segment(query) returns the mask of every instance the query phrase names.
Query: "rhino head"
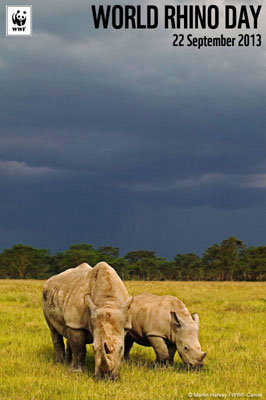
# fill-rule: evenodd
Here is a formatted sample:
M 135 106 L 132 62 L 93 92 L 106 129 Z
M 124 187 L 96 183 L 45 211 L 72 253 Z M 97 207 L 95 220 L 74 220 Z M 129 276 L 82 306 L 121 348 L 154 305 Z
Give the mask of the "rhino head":
M 178 353 L 185 364 L 193 368 L 195 368 L 203 366 L 203 360 L 207 353 L 201 351 L 201 346 L 198 339 L 199 323 L 199 315 L 196 313 L 192 314 L 190 319 L 184 319 L 176 314 L 176 312 L 171 312 L 172 322 L 171 322 L 174 335 L 174 341 L 176 345 Z
M 124 338 L 127 331 L 132 327 L 127 312 L 132 302 L 132 297 L 129 298 L 122 307 L 116 307 L 109 305 L 99 308 L 93 303 L 89 295 L 86 295 L 85 300 L 90 312 L 93 334 L 93 343 L 95 366 L 94 380 L 107 379 L 117 380 L 120 376 L 120 364 L 124 354 Z

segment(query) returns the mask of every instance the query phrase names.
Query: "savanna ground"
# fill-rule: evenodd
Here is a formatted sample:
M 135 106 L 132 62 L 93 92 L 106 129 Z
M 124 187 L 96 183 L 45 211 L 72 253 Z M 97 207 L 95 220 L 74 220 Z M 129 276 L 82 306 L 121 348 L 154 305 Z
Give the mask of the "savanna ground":
M 121 368 L 121 380 L 116 382 L 94 382 L 92 378 L 94 367 L 92 346 L 88 344 L 86 364 L 88 369 L 86 373 L 72 373 L 67 365 L 55 365 L 53 361 L 54 352 L 49 332 L 42 314 L 41 301 L 42 281 L 1 280 L 0 285 L 0 399 L 21 400 L 95 400 L 99 399 L 158 400 L 172 400 L 194 398 L 202 393 L 202 398 L 224 395 L 231 399 L 236 392 L 240 398 L 248 398 L 249 394 L 261 394 L 260 398 L 265 398 L 265 331 L 266 283 L 214 282 L 125 282 L 129 293 L 137 294 L 146 291 L 161 295 L 170 294 L 179 297 L 187 306 L 191 312 L 198 312 L 200 316 L 200 340 L 203 350 L 208 352 L 204 368 L 200 371 L 187 371 L 176 354 L 174 367 L 164 368 L 153 368 L 154 353 L 152 349 L 134 345 L 129 363 L 123 362 Z

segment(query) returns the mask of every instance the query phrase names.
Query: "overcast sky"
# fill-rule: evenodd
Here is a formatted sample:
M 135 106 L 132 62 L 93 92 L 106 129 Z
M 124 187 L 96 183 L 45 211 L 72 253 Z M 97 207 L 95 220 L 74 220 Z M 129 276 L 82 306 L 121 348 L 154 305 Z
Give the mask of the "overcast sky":
M 172 31 L 160 29 L 153 31 L 97 31 L 93 29 L 89 2 L 64 0 L 38 2 L 33 0 L 33 34 L 31 38 L 5 37 L 5 4 L 0 7 L 0 250 L 19 242 L 49 249 L 53 252 L 63 250 L 73 243 L 90 243 L 94 245 L 112 245 L 120 248 L 122 254 L 135 249 L 155 250 L 157 255 L 172 258 L 178 253 L 193 252 L 200 254 L 209 246 L 230 236 L 235 236 L 249 245 L 266 245 L 266 16 L 264 4 L 259 21 L 259 32 L 262 36 L 263 47 L 202 49 L 172 47 Z M 236 36 L 238 31 L 220 31 L 190 32 L 197 36 L 206 34 Z

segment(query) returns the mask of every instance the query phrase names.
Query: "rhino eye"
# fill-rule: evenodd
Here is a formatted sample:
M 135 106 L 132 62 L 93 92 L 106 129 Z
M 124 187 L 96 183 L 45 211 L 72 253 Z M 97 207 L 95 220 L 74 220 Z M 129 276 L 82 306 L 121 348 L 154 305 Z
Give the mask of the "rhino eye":
M 189 347 L 188 346 L 184 346 L 184 350 L 187 351 L 189 350 Z

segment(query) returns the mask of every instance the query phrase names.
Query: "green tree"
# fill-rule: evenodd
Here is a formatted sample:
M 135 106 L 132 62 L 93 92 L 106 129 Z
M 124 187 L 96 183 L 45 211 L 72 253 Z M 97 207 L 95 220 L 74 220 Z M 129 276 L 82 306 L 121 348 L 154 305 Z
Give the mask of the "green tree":
M 186 254 L 177 254 L 174 260 L 181 274 L 182 279 L 187 280 L 196 280 L 198 279 L 198 275 L 200 263 L 200 258 L 196 255 L 193 253 L 188 253 Z
M 105 258 L 111 259 L 115 258 L 119 258 L 119 252 L 120 254 L 119 248 L 114 247 L 110 246 L 100 246 L 98 249 L 98 251 L 102 256 L 105 261 Z
M 69 247 L 69 249 L 61 253 L 57 253 L 58 266 L 57 268 L 60 272 L 70 268 L 73 268 L 85 262 L 92 266 L 92 267 L 100 261 L 102 257 L 100 253 L 96 250 L 95 250 L 93 246 L 89 244 L 74 244 Z
M 216 243 L 206 249 L 201 260 L 201 266 L 204 272 L 203 273 L 204 279 L 211 280 L 224 280 L 225 274 L 224 275 L 224 270 L 222 267 L 220 255 L 220 245 Z
M 167 261 L 167 260 L 163 258 L 159 258 L 158 260 L 158 264 L 157 271 L 158 280 L 181 280 L 181 273 L 179 267 L 177 266 L 175 261 Z
M 148 280 L 155 279 L 157 272 L 157 258 L 154 251 L 142 250 L 136 250 L 130 252 L 126 254 L 124 258 L 127 260 L 128 264 L 129 275 L 131 276 L 131 279 L 144 279 Z
M 123 258 L 113 258 L 112 261 L 111 265 L 116 271 L 121 278 L 122 280 L 126 280 L 130 279 L 130 277 L 127 260 L 126 260 Z
M 225 272 L 226 279 L 230 280 L 234 280 L 234 275 L 240 266 L 241 262 L 241 258 L 243 253 L 245 249 L 243 242 L 239 240 L 234 237 L 230 237 L 222 241 L 220 248 L 220 257 L 222 266 Z
M 13 278 L 18 278 L 22 279 L 29 278 L 45 278 L 49 276 L 50 272 L 51 262 L 52 258 L 49 254 L 48 249 L 36 249 L 28 245 L 16 244 L 12 248 L 4 249 L 1 255 L 1 259 L 2 273 L 4 270 L 6 277 Z
M 141 250 L 137 250 L 135 251 L 131 251 L 126 254 L 125 257 L 131 264 L 135 263 L 142 259 L 152 258 L 156 258 L 155 253 L 154 251 Z
M 135 264 L 139 271 L 142 278 L 149 281 L 157 277 L 157 262 L 156 258 L 152 257 L 154 258 L 142 258 L 138 260 Z
M 256 247 L 250 246 L 247 250 L 245 260 L 245 262 L 242 268 L 242 270 L 244 274 L 244 279 L 247 280 L 254 280 L 252 281 L 258 280 L 260 281 L 265 280 L 266 276 L 266 246 L 262 246 Z
M 214 280 L 234 280 L 235 274 L 237 274 L 241 266 L 243 260 L 243 256 L 245 252 L 245 247 L 243 242 L 234 237 L 230 237 L 222 241 L 221 245 L 215 244 L 208 248 L 203 255 L 202 259 L 202 263 L 204 267 L 205 273 L 205 277 Z

